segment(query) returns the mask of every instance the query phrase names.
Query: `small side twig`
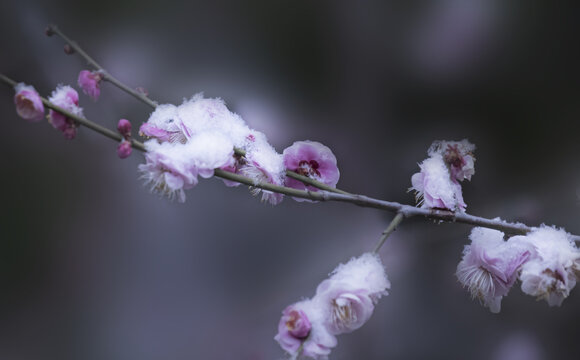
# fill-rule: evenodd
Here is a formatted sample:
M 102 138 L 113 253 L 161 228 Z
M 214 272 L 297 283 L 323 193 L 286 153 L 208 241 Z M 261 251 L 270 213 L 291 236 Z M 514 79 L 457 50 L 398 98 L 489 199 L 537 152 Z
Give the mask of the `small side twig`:
M 52 32 L 60 37 L 77 53 L 86 60 L 88 64 L 92 66 L 102 74 L 103 79 L 111 83 L 119 88 L 129 94 L 153 108 L 157 108 L 157 103 L 152 100 L 144 94 L 129 87 L 114 77 L 91 57 L 74 41 L 67 36 L 55 25 L 49 25 L 46 32 Z
M 404 218 L 404 214 L 400 212 L 398 212 L 389 225 L 385 231 L 383 231 L 382 235 L 378 242 L 373 251 L 373 253 L 378 253 L 378 252 L 385 242 L 390 235 L 402 221 Z

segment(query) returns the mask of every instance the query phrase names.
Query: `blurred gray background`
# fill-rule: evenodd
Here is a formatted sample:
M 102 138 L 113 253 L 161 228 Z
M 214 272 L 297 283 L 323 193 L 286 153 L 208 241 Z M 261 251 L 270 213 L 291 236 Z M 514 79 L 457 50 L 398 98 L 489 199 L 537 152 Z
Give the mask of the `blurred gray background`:
M 265 132 L 279 152 L 299 139 L 317 140 L 332 148 L 339 161 L 341 189 L 411 204 L 410 179 L 433 139 L 469 140 L 478 145 L 475 177 L 463 186 L 469 213 L 538 225 L 544 221 L 580 235 L 578 189 L 580 185 L 578 12 L 571 2 L 476 0 L 413 1 L 190 1 L 181 3 L 145 1 L 56 1 L 8 0 L 0 3 L 0 72 L 35 86 L 46 97 L 58 83 L 76 85 L 77 72 L 87 67 L 79 56 L 64 56 L 62 40 L 42 34 L 47 23 L 56 23 L 113 74 L 131 86 L 144 86 L 157 101 L 174 103 L 203 90 L 208 97 L 221 97 L 254 128 Z M 11 88 L 1 85 L 0 108 L 3 123 L 0 217 L 0 359 L 152 360 L 157 359 L 284 359 L 284 353 L 273 339 L 282 308 L 304 297 L 312 296 L 318 283 L 339 263 L 372 248 L 393 214 L 336 203 L 298 203 L 289 198 L 274 208 L 252 197 L 245 188 L 227 188 L 217 179 L 204 180 L 187 194 L 186 204 L 173 203 L 149 193 L 138 178 L 137 167 L 144 157 L 138 152 L 126 160 L 117 159 L 114 142 L 81 128 L 75 141 L 67 141 L 47 123 L 30 124 L 15 116 Z M 501 314 L 494 315 L 471 299 L 453 275 L 471 227 L 413 219 L 405 221 L 380 252 L 392 283 L 390 295 L 380 301 L 371 320 L 357 332 L 342 336 L 330 359 L 580 359 L 580 290 L 575 289 L 560 309 L 522 294 L 517 285 L 504 300 Z M 121 116 L 132 121 L 136 130 L 152 110 L 105 82 L 99 102 L 80 96 L 87 117 L 112 128 Z

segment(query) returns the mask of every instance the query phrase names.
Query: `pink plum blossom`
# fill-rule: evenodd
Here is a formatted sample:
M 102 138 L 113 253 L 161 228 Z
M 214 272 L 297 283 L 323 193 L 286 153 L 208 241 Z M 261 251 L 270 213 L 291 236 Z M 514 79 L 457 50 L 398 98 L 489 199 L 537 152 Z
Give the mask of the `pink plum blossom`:
M 530 256 L 530 252 L 527 247 L 515 240 L 522 236 L 514 237 L 512 241 L 503 241 L 504 233 L 491 229 L 475 227 L 470 234 L 471 244 L 464 247 L 462 260 L 457 267 L 456 276 L 463 286 L 468 288 L 473 298 L 478 298 L 493 313 L 498 313 L 501 308 L 502 297 L 506 296 L 515 282 L 520 269 Z
M 311 141 L 297 141 L 291 146 L 287 148 L 283 151 L 283 159 L 285 168 L 301 175 L 308 177 L 332 187 L 336 187 L 340 174 L 337 165 L 337 159 L 329 148 L 319 142 Z M 318 189 L 312 186 L 306 185 L 300 181 L 287 177 L 285 180 L 285 185 L 292 188 L 303 190 L 318 191 Z
M 531 247 L 532 251 L 531 259 L 523 265 L 520 277 L 522 291 L 527 294 L 547 301 L 550 306 L 560 306 L 563 301 L 574 287 L 580 274 L 580 251 L 565 231 L 545 226 L 533 230 L 522 241 Z
M 124 159 L 130 156 L 132 152 L 132 149 L 131 142 L 125 139 L 123 139 L 119 144 L 117 148 L 117 153 L 119 157 L 119 158 Z
M 419 166 L 421 171 L 412 176 L 412 186 L 409 190 L 414 190 L 416 193 L 416 198 L 419 205 L 423 208 L 432 208 L 447 209 L 453 211 L 464 211 L 466 207 L 462 194 L 461 186 L 450 178 L 449 171 L 441 154 L 435 153 L 432 156 L 424 160 Z
M 325 316 L 327 312 L 322 303 L 315 300 L 306 299 L 289 306 L 284 310 L 278 326 L 278 332 L 274 339 L 278 342 L 283 349 L 290 354 L 292 359 L 295 359 L 302 355 L 309 358 L 322 360 L 327 358 L 331 351 L 331 349 L 337 345 L 337 340 L 335 336 L 329 332 L 325 324 Z
M 48 100 L 55 105 L 69 112 L 78 116 L 83 116 L 82 108 L 78 106 L 79 102 L 78 93 L 72 87 L 68 86 L 59 85 L 52 93 Z M 78 124 L 71 118 L 69 118 L 63 114 L 51 109 L 49 112 L 49 121 L 53 127 L 63 132 L 66 139 L 73 139 L 76 135 Z
M 281 313 L 283 314 L 280 320 L 278 328 L 278 333 L 275 337 L 275 340 L 278 341 L 282 348 L 289 353 L 297 353 L 300 346 L 310 333 L 312 326 L 307 316 L 303 311 L 296 308 L 296 305 L 290 305 Z
M 367 253 L 357 258 L 353 258 L 345 264 L 341 264 L 331 273 L 330 277 L 320 283 L 313 298 L 304 300 L 287 307 L 284 311 L 278 327 L 278 333 L 275 338 L 280 344 L 294 359 L 301 355 L 315 359 L 326 359 L 332 348 L 336 346 L 337 342 L 335 335 L 351 332 L 359 328 L 369 319 L 373 312 L 374 306 L 382 296 L 387 294 L 390 284 L 380 259 L 376 254 Z
M 36 122 L 43 120 L 45 109 L 41 97 L 36 91 L 33 86 L 29 86 L 19 82 L 15 87 L 16 93 L 14 97 L 14 102 L 16 106 L 17 114 L 22 118 L 29 121 Z
M 103 76 L 102 72 L 96 71 L 82 70 L 79 74 L 78 79 L 78 83 L 84 93 L 96 101 L 100 94 L 100 81 L 102 80 Z
M 374 305 L 383 295 L 387 295 L 390 284 L 382 264 L 378 255 L 371 253 L 366 253 L 359 257 L 351 259 L 347 264 L 340 264 L 331 274 L 330 278 L 324 281 L 318 286 L 315 298 L 327 305 L 330 312 L 326 319 L 327 326 L 332 334 L 351 332 L 361 327 L 370 317 L 374 309 Z
M 474 166 L 475 158 L 473 154 L 475 150 L 475 145 L 472 144 L 466 139 L 459 141 L 435 141 L 433 143 L 428 151 L 429 156 L 432 156 L 437 153 L 442 155 L 445 162 L 450 170 L 452 180 L 462 181 L 465 179 L 470 180 L 475 171 Z

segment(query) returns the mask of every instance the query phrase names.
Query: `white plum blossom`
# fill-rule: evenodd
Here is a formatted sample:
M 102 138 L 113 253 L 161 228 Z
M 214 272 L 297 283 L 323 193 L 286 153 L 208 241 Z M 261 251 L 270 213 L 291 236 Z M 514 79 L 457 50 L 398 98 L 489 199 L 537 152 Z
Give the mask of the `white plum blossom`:
M 565 230 L 543 226 L 534 230 L 526 236 L 524 242 L 530 245 L 532 252 L 530 260 L 523 265 L 520 277 L 522 291 L 527 294 L 547 301 L 550 306 L 560 306 L 575 285 L 580 273 L 580 252 Z
M 463 257 L 457 268 L 456 275 L 461 284 L 469 290 L 473 298 L 477 298 L 493 313 L 498 313 L 501 308 L 502 297 L 507 295 L 516 280 L 520 268 L 530 256 L 530 252 L 526 246 L 516 241 L 504 241 L 504 233 L 499 231 L 480 227 L 475 227 L 469 237 L 471 241 L 471 245 L 466 245 L 463 251 Z M 522 237 L 514 237 L 513 239 Z
M 352 259 L 345 264 L 341 264 L 331 273 L 329 278 L 320 283 L 313 298 L 296 303 L 286 308 L 279 323 L 278 332 L 275 338 L 280 344 L 282 348 L 295 358 L 301 355 L 315 359 L 325 359 L 332 347 L 336 346 L 336 340 L 335 335 L 351 332 L 359 328 L 369 319 L 373 312 L 374 306 L 383 295 L 388 295 L 387 290 L 391 286 L 378 255 L 373 253 L 366 253 L 359 257 Z

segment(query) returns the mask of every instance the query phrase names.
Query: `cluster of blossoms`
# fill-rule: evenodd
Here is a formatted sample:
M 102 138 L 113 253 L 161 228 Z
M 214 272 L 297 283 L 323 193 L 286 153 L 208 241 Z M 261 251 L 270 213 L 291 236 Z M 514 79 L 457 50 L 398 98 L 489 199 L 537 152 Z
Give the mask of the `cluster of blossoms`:
M 465 139 L 461 141 L 435 141 L 431 146 L 428 151 L 429 158 L 425 159 L 419 166 L 421 171 L 412 176 L 412 187 L 408 190 L 414 190 L 416 193 L 416 198 L 419 204 L 423 208 L 440 209 L 445 209 L 453 211 L 465 211 L 466 205 L 463 199 L 461 186 L 459 182 L 465 179 L 470 180 L 475 171 L 474 166 L 475 158 L 473 152 L 476 147 Z
M 336 159 L 329 148 L 317 142 L 309 141 L 296 142 L 280 154 L 269 144 L 264 134 L 249 127 L 240 116 L 230 111 L 221 99 L 204 98 L 202 94 L 198 94 L 178 106 L 170 104 L 159 105 L 146 122 L 140 128 L 141 135 L 152 138 L 145 143 L 146 153 L 146 163 L 139 166 L 142 176 L 151 186 L 152 190 L 176 199 L 181 202 L 185 201 L 185 190 L 198 184 L 198 176 L 205 178 L 213 177 L 215 168 L 243 175 L 252 179 L 255 184 L 266 183 L 300 189 L 305 189 L 305 185 L 286 177 L 286 170 L 291 170 L 333 187 L 336 186 L 339 176 Z M 274 205 L 282 202 L 283 194 L 252 188 L 254 194 L 262 193 L 262 200 Z M 236 186 L 240 183 L 224 180 L 226 186 Z
M 458 279 L 470 292 L 473 298 L 477 298 L 494 313 L 500 312 L 502 297 L 507 295 L 510 289 L 519 278 L 521 282 L 521 288 L 524 293 L 547 301 L 550 306 L 560 306 L 571 290 L 575 285 L 580 273 L 580 251 L 564 230 L 558 230 L 552 227 L 542 226 L 524 236 L 520 235 L 511 237 L 506 241 L 502 232 L 485 228 L 474 228 L 470 234 L 471 244 L 466 246 L 463 252 L 463 259 L 458 265 L 456 274 Z
M 337 345 L 336 335 L 351 332 L 359 328 L 369 319 L 373 312 L 374 306 L 383 295 L 388 295 L 387 290 L 391 286 L 378 255 L 371 253 L 366 253 L 359 257 L 351 259 L 348 263 L 339 265 L 331 274 L 329 278 L 320 283 L 313 298 L 303 300 L 289 306 L 283 311 L 278 327 L 278 332 L 274 339 L 295 359 L 299 356 L 309 357 L 315 359 L 326 359 L 332 348 Z
M 83 116 L 83 109 L 79 105 L 79 97 L 77 91 L 68 85 L 59 85 L 52 93 L 48 100 L 55 105 L 62 108 L 75 115 Z M 78 124 L 72 119 L 52 109 L 49 112 L 49 123 L 51 123 L 53 127 L 63 132 L 66 139 L 74 139 L 76 136 Z
M 22 83 L 20 83 L 15 86 L 16 93 L 14 97 L 17 112 L 23 119 L 36 122 L 43 119 L 45 111 L 41 97 L 32 86 L 28 86 Z M 82 116 L 83 110 L 79 106 L 79 100 L 78 93 L 72 87 L 68 86 L 59 85 L 52 93 L 48 100 L 55 105 L 75 115 Z M 48 120 L 51 125 L 62 132 L 66 139 L 72 139 L 76 136 L 78 124 L 72 119 L 63 114 L 51 109 L 48 116 Z

